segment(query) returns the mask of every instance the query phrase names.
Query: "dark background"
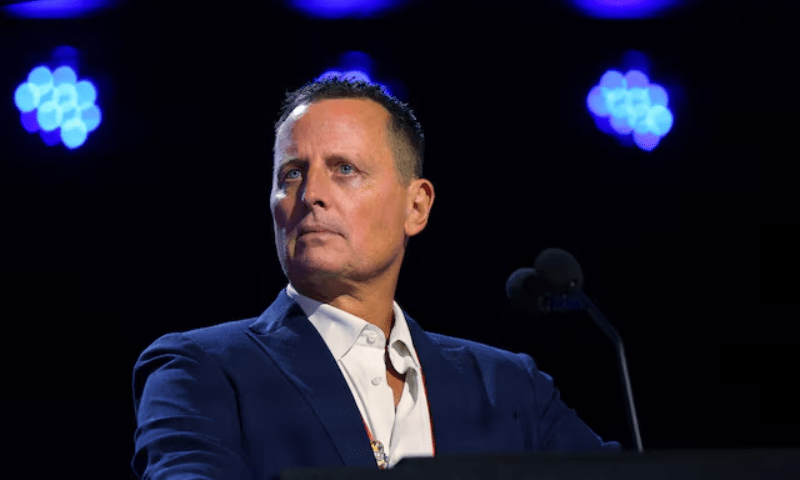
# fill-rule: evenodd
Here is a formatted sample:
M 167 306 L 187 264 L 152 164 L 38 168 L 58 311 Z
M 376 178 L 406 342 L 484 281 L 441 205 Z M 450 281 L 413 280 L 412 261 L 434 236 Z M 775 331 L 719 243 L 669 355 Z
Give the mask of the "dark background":
M 509 307 L 504 282 L 515 269 L 530 266 L 542 248 L 561 247 L 576 255 L 585 273 L 584 289 L 624 337 L 645 449 L 798 447 L 797 341 L 792 328 L 797 319 L 797 217 L 791 166 L 796 160 L 796 83 L 791 75 L 793 18 L 779 2 L 696 2 L 663 18 L 637 21 L 597 21 L 579 16 L 554 0 L 533 8 L 503 2 L 444 4 L 417 2 L 375 20 L 310 21 L 275 2 L 230 2 L 213 6 L 200 2 L 132 2 L 80 20 L 0 20 L 0 90 L 5 97 L 0 118 L 0 255 L 7 394 L 15 436 L 25 450 L 53 452 L 53 463 L 88 477 L 127 478 L 135 424 L 130 385 L 131 370 L 139 353 L 161 334 L 259 315 L 286 284 L 275 255 L 269 207 L 272 130 L 284 94 L 334 66 L 343 51 L 360 50 L 374 58 L 373 79 L 402 81 L 401 99 L 410 102 L 427 135 L 425 174 L 435 185 L 437 195 L 429 227 L 410 243 L 396 299 L 426 329 L 533 355 L 542 370 L 553 375 L 563 397 L 600 436 L 633 448 L 613 348 L 585 314 L 568 314 L 535 321 Z M 79 150 L 48 146 L 22 130 L 10 99 L 25 74 L 63 43 L 82 52 L 79 76 L 96 79 L 104 121 Z M 675 127 L 653 152 L 627 148 L 597 130 L 585 107 L 585 96 L 607 68 L 623 68 L 622 57 L 629 48 L 643 52 L 651 61 L 650 77 L 669 87 Z

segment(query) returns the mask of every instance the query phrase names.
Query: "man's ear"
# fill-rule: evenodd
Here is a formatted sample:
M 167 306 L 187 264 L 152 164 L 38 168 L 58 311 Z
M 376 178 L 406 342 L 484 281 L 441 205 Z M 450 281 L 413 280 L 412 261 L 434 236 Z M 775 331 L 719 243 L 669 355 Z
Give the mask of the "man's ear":
M 408 237 L 416 235 L 424 229 L 427 224 L 430 213 L 434 200 L 435 194 L 433 185 L 428 179 L 418 179 L 411 182 L 407 190 L 407 209 L 405 227 L 405 232 Z

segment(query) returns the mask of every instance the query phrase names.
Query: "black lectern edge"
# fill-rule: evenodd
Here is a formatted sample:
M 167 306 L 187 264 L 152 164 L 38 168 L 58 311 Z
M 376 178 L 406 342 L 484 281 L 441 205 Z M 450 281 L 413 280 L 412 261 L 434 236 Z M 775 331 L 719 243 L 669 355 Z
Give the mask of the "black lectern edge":
M 605 465 L 657 464 L 662 462 L 686 464 L 744 466 L 751 465 L 771 464 L 777 461 L 795 473 L 788 478 L 800 478 L 800 459 L 800 449 L 794 448 L 754 449 L 742 448 L 740 449 L 692 449 L 658 450 L 641 453 L 634 450 L 626 450 L 619 452 L 600 451 L 584 452 L 535 452 L 513 453 L 449 454 L 438 455 L 434 457 L 412 457 L 401 459 L 393 469 L 382 471 L 376 467 L 309 467 L 287 468 L 281 470 L 281 479 L 370 480 L 390 480 L 386 477 L 405 478 L 412 474 L 441 469 L 447 471 L 455 467 L 495 465 L 517 466 L 521 467 L 525 465 L 556 466 L 567 461 L 573 465 Z

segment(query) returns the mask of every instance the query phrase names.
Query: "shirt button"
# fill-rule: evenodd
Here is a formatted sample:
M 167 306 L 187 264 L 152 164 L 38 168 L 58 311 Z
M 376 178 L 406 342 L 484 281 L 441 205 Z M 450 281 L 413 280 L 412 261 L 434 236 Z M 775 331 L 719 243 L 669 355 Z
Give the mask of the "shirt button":
M 376 342 L 377 338 L 377 334 L 374 332 L 371 331 L 367 333 L 367 341 L 369 344 L 373 344 Z
M 375 386 L 379 385 L 381 382 L 381 378 L 379 377 L 374 377 L 371 381 L 371 383 Z

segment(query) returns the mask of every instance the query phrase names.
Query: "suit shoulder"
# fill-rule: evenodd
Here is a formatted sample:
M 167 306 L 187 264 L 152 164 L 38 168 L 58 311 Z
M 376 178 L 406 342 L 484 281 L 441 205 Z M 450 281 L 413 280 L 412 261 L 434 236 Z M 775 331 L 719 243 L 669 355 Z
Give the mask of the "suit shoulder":
M 522 367 L 526 368 L 534 365 L 532 358 L 528 355 L 520 353 L 516 353 L 496 347 L 475 341 L 434 333 L 428 333 L 431 339 L 442 348 L 449 349 L 464 349 L 469 352 L 480 362 L 505 363 L 509 362 L 518 367 Z
M 257 317 L 243 319 L 225 322 L 214 325 L 199 328 L 183 332 L 184 335 L 199 343 L 207 343 L 224 342 L 232 337 L 237 337 L 244 333 L 248 328 L 257 318 Z
M 183 347 L 190 345 L 197 347 L 211 354 L 218 354 L 233 349 L 247 341 L 245 333 L 250 326 L 257 318 L 247 318 L 189 330 L 164 334 L 156 340 L 147 349 Z

